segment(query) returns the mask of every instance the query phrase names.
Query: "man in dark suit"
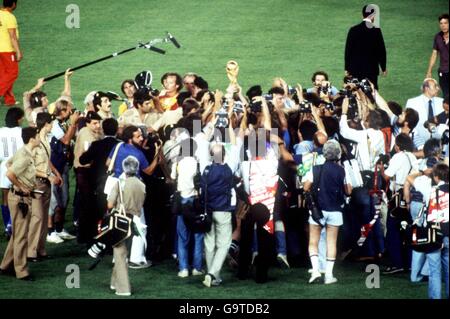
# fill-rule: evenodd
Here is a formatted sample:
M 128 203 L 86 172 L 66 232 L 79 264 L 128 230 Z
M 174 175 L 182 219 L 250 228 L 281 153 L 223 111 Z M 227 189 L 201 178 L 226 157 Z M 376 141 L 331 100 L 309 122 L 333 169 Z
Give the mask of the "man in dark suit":
M 111 118 L 103 120 L 102 127 L 104 135 L 103 139 L 94 142 L 90 145 L 89 149 L 80 156 L 79 160 L 81 165 L 91 164 L 91 178 L 90 182 L 94 189 L 95 202 L 96 208 L 95 210 L 97 219 L 101 219 L 106 211 L 107 209 L 107 203 L 106 196 L 104 193 L 104 189 L 107 177 L 107 168 L 105 164 L 110 153 L 114 146 L 120 142 L 116 137 L 118 129 L 118 123 L 114 118 Z
M 361 23 L 350 28 L 347 37 L 345 51 L 345 73 L 359 80 L 367 78 L 374 84 L 376 89 L 378 89 L 378 81 L 379 69 L 380 67 L 384 76 L 387 74 L 386 65 L 386 51 L 381 29 L 374 24 L 376 11 L 367 5 L 363 7 L 362 14 L 364 19 Z

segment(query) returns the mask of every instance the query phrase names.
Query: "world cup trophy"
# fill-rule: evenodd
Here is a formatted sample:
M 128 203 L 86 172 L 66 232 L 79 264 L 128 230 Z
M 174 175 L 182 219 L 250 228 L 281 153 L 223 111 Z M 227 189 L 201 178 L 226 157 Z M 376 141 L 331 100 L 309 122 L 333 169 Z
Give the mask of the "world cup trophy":
M 232 84 L 236 85 L 237 83 L 237 78 L 239 71 L 239 66 L 237 62 L 233 60 L 231 60 L 227 62 L 226 67 L 227 77 L 229 78 L 230 82 L 230 84 Z

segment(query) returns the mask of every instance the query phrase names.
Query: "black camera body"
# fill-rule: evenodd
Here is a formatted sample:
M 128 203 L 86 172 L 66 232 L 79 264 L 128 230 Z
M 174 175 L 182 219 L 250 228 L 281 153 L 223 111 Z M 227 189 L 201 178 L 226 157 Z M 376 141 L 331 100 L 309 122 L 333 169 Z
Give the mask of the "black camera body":
M 366 77 L 365 79 L 361 80 L 357 85 L 358 88 L 362 90 L 367 97 L 368 97 L 371 102 L 371 103 L 375 103 L 375 100 L 373 95 L 373 91 L 369 81 Z
M 304 101 L 299 104 L 299 108 L 298 112 L 301 113 L 312 113 L 312 103 L 308 101 Z

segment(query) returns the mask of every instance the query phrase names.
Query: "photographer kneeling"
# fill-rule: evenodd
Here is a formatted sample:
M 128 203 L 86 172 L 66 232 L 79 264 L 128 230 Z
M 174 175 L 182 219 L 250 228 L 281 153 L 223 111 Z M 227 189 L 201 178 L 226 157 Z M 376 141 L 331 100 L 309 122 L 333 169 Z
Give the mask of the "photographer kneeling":
M 319 270 L 318 244 L 322 227 L 326 227 L 327 253 L 327 257 L 325 279 L 325 284 L 332 284 L 338 280 L 333 276 L 333 269 L 336 256 L 336 245 L 339 227 L 343 224 L 342 210 L 344 203 L 344 193 L 350 195 L 352 190 L 351 185 L 345 183 L 346 174 L 344 168 L 337 163 L 341 157 L 341 149 L 339 143 L 334 140 L 328 140 L 323 147 L 323 152 L 326 162 L 322 165 L 315 166 L 309 171 L 305 177 L 304 191 L 313 193 L 315 205 L 322 210 L 323 217 L 319 220 L 314 220 L 312 215 L 309 219 L 310 226 L 309 231 L 310 235 L 309 240 L 309 253 L 313 270 L 309 282 L 312 283 L 321 277 Z

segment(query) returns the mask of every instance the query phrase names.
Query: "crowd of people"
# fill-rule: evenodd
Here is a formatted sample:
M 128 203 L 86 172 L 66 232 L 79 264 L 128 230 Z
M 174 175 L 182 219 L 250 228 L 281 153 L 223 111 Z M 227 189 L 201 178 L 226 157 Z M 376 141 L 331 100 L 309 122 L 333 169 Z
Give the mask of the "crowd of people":
M 221 271 L 227 259 L 241 281 L 250 278 L 253 270 L 256 283 L 267 282 L 270 267 L 309 266 L 310 283 L 336 284 L 339 276 L 333 271 L 336 260 L 350 259 L 382 264 L 384 275 L 410 271 L 413 283 L 429 277 L 429 298 L 441 298 L 443 281 L 448 299 L 448 118 L 449 106 L 448 95 L 441 99 L 439 83 L 430 76 L 423 81 L 421 94 L 408 100 L 404 108 L 397 102 L 387 100 L 370 79 L 357 78 L 348 72 L 339 89 L 332 85 L 325 71 L 314 72 L 311 88 L 291 87 L 281 78 L 275 78 L 266 95 L 258 84 L 245 91 L 236 81 L 231 81 L 225 92 L 210 89 L 207 80 L 195 73 L 179 74 L 172 71 L 161 76 L 161 92 L 132 79 L 123 80 L 121 88 L 124 98 L 96 90 L 86 95 L 83 111 L 75 109 L 71 96 L 73 71 L 66 70 L 63 93 L 54 103 L 49 103 L 42 79 L 23 95 L 23 107 L 9 106 L 4 127 L 0 128 L 0 179 L 3 195 L 2 214 L 9 240 L 0 268 L 3 273 L 15 275 L 18 279 L 34 281 L 27 264 L 48 258 L 46 246 L 72 239 L 89 250 L 98 244 L 99 223 L 109 211 L 122 207 L 131 215 L 139 231 L 113 247 L 114 260 L 111 287 L 119 296 L 131 295 L 128 268 L 144 269 L 171 257 L 177 261 L 177 277 L 200 276 L 205 287 L 222 285 Z M 416 222 L 424 210 L 428 222 L 442 224 L 443 246 L 431 252 L 420 252 L 411 249 L 405 225 Z M 64 229 L 69 202 L 69 172 L 73 168 L 75 175 L 75 192 L 73 196 L 73 235 Z M 120 99 L 119 114 L 112 114 L 112 103 Z M 211 222 L 204 228 L 198 228 L 198 216 Z M 448 14 L 439 20 L 446 20 L 448 49 Z M 21 128 L 25 118 L 29 126 Z

